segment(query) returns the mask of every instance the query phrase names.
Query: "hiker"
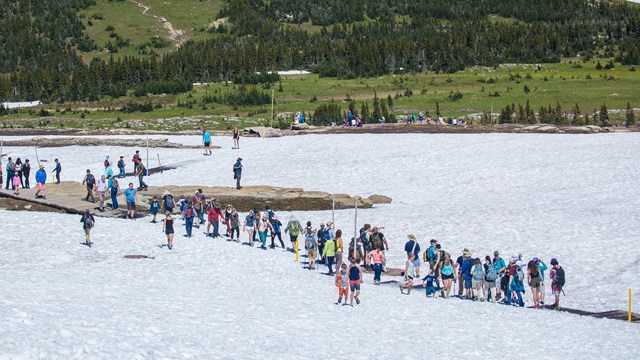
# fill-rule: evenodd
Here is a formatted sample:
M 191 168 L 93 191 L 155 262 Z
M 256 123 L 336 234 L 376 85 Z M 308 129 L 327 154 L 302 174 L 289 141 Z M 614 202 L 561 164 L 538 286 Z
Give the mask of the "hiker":
M 364 224 L 363 229 L 362 227 L 359 231 L 359 238 L 361 242 L 364 253 L 360 255 L 363 255 L 369 253 L 373 248 L 371 245 L 370 239 L 371 231 L 371 225 L 369 224 Z M 355 259 L 358 260 L 362 259 L 365 257 L 360 256 L 362 257 Z
M 21 158 L 17 158 L 15 164 L 15 175 L 14 177 L 18 176 L 18 185 L 14 185 L 14 186 L 18 187 L 16 186 L 24 187 L 24 184 L 22 179 L 23 173 L 23 164 Z
M 428 297 L 430 296 L 435 298 L 436 292 L 436 288 L 434 285 L 434 283 L 437 278 L 436 273 L 432 270 L 430 270 L 428 275 L 423 278 L 423 282 L 422 286 L 426 289 L 426 296 Z
M 204 155 L 212 155 L 210 147 L 211 143 L 211 136 L 209 132 L 203 128 L 202 131 L 203 142 L 204 148 Z
M 145 175 L 146 176 L 148 172 L 146 168 L 141 161 L 139 161 L 135 168 L 136 173 L 136 177 L 137 175 L 139 181 L 139 185 L 138 190 L 147 190 L 148 188 L 147 184 L 143 181 Z
M 485 280 L 485 276 L 483 267 L 480 258 L 473 259 L 473 265 L 470 271 L 472 278 L 472 295 L 474 301 L 485 301 L 485 297 L 484 293 L 483 284 Z M 480 297 L 479 294 L 483 294 Z
M 16 171 L 14 174 L 12 181 L 12 188 L 14 189 L 14 193 L 15 195 L 19 195 L 21 193 L 19 192 L 21 185 L 21 178 L 18 172 Z
M 497 297 L 495 293 L 496 285 L 496 280 L 498 277 L 495 267 L 491 260 L 490 256 L 486 255 L 485 260 L 484 268 L 485 274 L 485 281 L 484 283 L 487 294 L 487 301 L 491 301 L 491 302 L 495 303 Z M 492 289 L 494 289 L 494 294 L 492 294 Z
M 112 176 L 108 178 L 108 182 L 107 185 L 109 189 L 112 203 L 112 209 L 118 209 L 119 205 L 117 199 L 117 197 L 119 189 L 119 183 L 115 177 Z
M 169 250 L 172 250 L 173 245 L 174 233 L 174 220 L 171 212 L 167 211 L 166 213 L 165 211 L 165 218 L 163 221 L 162 231 L 166 234 L 167 238 L 167 246 Z
M 135 188 L 134 190 L 134 185 L 133 183 L 129 183 L 128 187 L 124 192 L 126 202 L 127 206 L 127 218 L 130 219 L 134 219 L 135 215 L 136 205 L 136 194 L 137 192 Z
M 156 217 L 158 212 L 160 208 L 160 204 L 158 200 L 156 195 L 154 195 L 150 203 L 150 212 L 153 216 L 152 223 L 156 223 Z
M 201 196 L 197 195 L 192 198 L 191 202 L 196 214 L 194 226 L 199 229 L 200 224 L 204 224 L 204 209 L 206 206 L 206 199 L 205 202 L 205 206 L 202 205 Z
M 183 218 L 185 219 L 186 235 L 184 236 L 191 238 L 192 236 L 192 231 L 194 220 L 196 213 L 192 202 L 189 202 L 183 213 Z
M 302 230 L 302 227 L 300 223 L 295 217 L 296 216 L 291 215 L 288 223 L 285 229 L 285 233 L 289 233 L 291 245 L 291 250 L 294 251 L 297 245 L 298 236 L 299 236 Z
M 545 292 L 545 276 L 544 272 L 548 269 L 548 266 L 540 259 L 534 256 L 533 261 L 535 262 L 539 269 L 541 278 L 541 282 L 539 292 L 539 300 L 540 306 L 544 306 Z
M 466 292 L 466 299 L 472 299 L 472 279 L 471 270 L 473 265 L 474 259 L 471 258 L 471 252 L 467 250 L 463 255 L 463 261 L 461 265 L 461 270 L 463 277 L 463 283 L 459 283 L 461 287 L 464 283 L 464 288 Z
M 233 145 L 232 149 L 239 149 L 239 141 L 240 133 L 238 129 L 239 128 L 234 128 L 233 133 Z
M 404 282 L 401 284 L 399 286 L 401 294 L 404 294 L 404 289 L 408 289 L 406 295 L 410 295 L 411 290 L 413 286 L 413 280 L 415 276 L 414 267 L 413 263 L 415 255 L 412 253 L 410 253 L 407 260 L 405 264 L 404 275 Z
M 231 232 L 231 227 L 230 220 L 232 209 L 232 208 L 231 204 L 228 204 L 225 209 L 224 214 L 224 220 L 226 227 L 226 236 L 230 236 Z
M 29 179 L 30 175 L 31 167 L 29 160 L 30 159 L 25 159 L 25 161 L 22 167 L 22 171 L 24 178 L 24 187 L 22 188 L 29 189 L 30 187 L 30 183 Z
M 452 284 L 454 280 L 454 269 L 452 261 L 450 258 L 446 257 L 443 263 L 441 270 L 441 276 L 443 281 L 443 285 L 445 294 L 444 298 L 449 298 L 450 293 Z
M 325 243 L 322 255 L 326 260 L 326 263 L 329 271 L 328 272 L 329 275 L 334 275 L 333 268 L 332 268 L 335 258 L 335 252 L 336 248 L 335 241 L 331 238 L 329 233 L 325 231 L 324 237 L 325 235 Z
M 254 227 L 256 218 L 253 210 L 250 210 L 249 214 L 245 217 L 244 225 L 243 226 L 243 232 L 248 232 L 248 242 L 249 246 L 253 246 L 253 236 L 255 229 Z
M 350 264 L 348 270 L 348 276 L 351 294 L 350 295 L 350 305 L 353 306 L 353 301 L 355 297 L 356 304 L 360 304 L 359 294 L 361 289 L 362 279 L 362 271 L 360 267 L 356 262 L 356 259 L 350 257 Z
M 342 261 L 344 248 L 344 244 L 342 238 L 342 230 L 338 229 L 335 234 L 336 253 L 335 257 L 336 259 L 336 269 L 340 269 L 343 263 Z
M 220 219 L 224 216 L 221 210 L 216 206 L 215 199 L 214 200 L 209 208 L 207 212 L 208 225 L 207 226 L 207 235 L 215 238 L 220 236 L 219 231 L 219 223 Z M 210 232 L 210 227 L 214 228 L 212 232 Z
M 374 276 L 374 285 L 379 285 L 381 281 L 381 275 L 383 267 L 385 262 L 385 258 L 384 253 L 380 249 L 380 245 L 376 244 L 371 252 L 367 255 L 368 259 L 368 263 L 373 264 Z
M 229 220 L 230 232 L 231 236 L 231 240 L 238 242 L 240 242 L 240 231 L 239 227 L 240 223 L 239 216 L 236 209 L 232 207 L 231 210 Z M 234 238 L 234 232 L 236 235 L 235 241 Z
M 15 163 L 13 162 L 11 157 L 9 157 L 8 160 L 5 170 L 6 174 L 6 183 L 5 190 L 9 190 L 10 185 L 14 191 L 13 185 L 13 178 L 15 174 Z
M 511 303 L 511 292 L 515 292 L 517 297 L 518 304 L 520 307 L 524 307 L 524 302 L 522 296 L 525 290 L 524 285 L 525 276 L 522 267 L 525 264 L 520 260 L 516 261 L 512 260 L 511 268 L 510 266 L 509 271 L 511 280 L 507 297 L 507 304 L 510 305 Z
M 95 186 L 96 189 L 98 194 L 98 210 L 102 212 L 104 211 L 104 196 L 107 189 L 107 182 L 105 178 L 105 175 L 102 175 L 100 179 L 97 182 Z
M 421 249 L 416 237 L 414 234 L 410 234 L 407 236 L 408 240 L 405 245 L 404 249 L 408 256 L 410 253 L 414 253 L 414 266 L 416 277 L 419 277 L 420 267 L 420 261 L 419 256 Z
M 438 259 L 438 253 L 436 245 L 437 245 L 437 240 L 431 238 L 429 247 L 426 251 L 426 255 L 424 259 L 424 260 L 430 264 L 430 269 L 435 271 L 435 267 Z
M 37 185 L 37 190 L 35 194 L 36 199 L 40 198 L 45 199 L 46 199 L 46 190 L 45 186 L 46 182 L 46 172 L 44 169 L 44 165 L 39 165 L 39 169 L 36 173 L 35 177 Z
M 311 226 L 311 222 L 308 220 L 306 228 L 302 231 L 305 236 L 305 248 L 307 252 L 308 258 L 308 269 L 310 270 L 315 269 L 315 263 L 317 256 L 318 248 L 318 244 L 316 235 L 316 231 Z
M 169 191 L 165 190 L 163 193 L 163 209 L 166 214 L 167 211 L 173 213 L 174 208 L 175 206 L 175 202 L 173 197 L 170 193 Z
M 502 300 L 501 291 L 503 287 L 502 284 L 502 278 L 505 274 L 506 270 L 506 265 L 504 259 L 501 258 L 499 253 L 496 249 L 494 252 L 494 257 L 492 261 L 494 267 L 497 274 L 496 283 L 496 291 L 495 300 L 498 301 Z
M 235 180 L 236 178 L 236 189 L 240 189 L 243 187 L 240 185 L 242 170 L 242 163 L 241 165 L 242 158 L 238 157 L 236 162 L 233 167 L 234 177 Z
M 461 298 L 463 295 L 465 281 L 464 279 L 464 275 L 462 270 L 462 266 L 465 260 L 469 258 L 469 251 L 467 248 L 463 248 L 462 254 L 457 259 L 454 267 L 457 272 L 458 286 L 458 292 L 457 296 Z
M 126 177 L 125 166 L 124 156 L 120 156 L 120 158 L 118 162 L 117 161 L 117 166 L 119 170 L 118 178 L 124 178 Z
M 324 245 L 326 241 L 325 234 L 326 230 L 323 223 L 321 223 L 319 228 L 316 233 L 316 234 L 318 241 L 318 249 L 320 257 L 321 263 L 326 264 L 324 256 L 322 255 L 324 251 Z
M 552 282 L 551 287 L 552 285 L 552 293 L 555 297 L 555 301 L 553 307 L 555 310 L 559 310 L 560 293 L 563 292 L 563 287 L 565 283 L 565 273 L 563 268 L 558 263 L 557 259 L 552 258 L 550 262 L 552 266 L 550 273 L 550 278 Z
M 135 171 L 135 168 L 140 161 L 141 163 L 141 158 L 139 154 L 139 150 L 136 150 L 135 153 L 132 158 L 133 165 Z
M 373 247 L 377 244 L 379 244 L 380 250 L 384 252 L 389 250 L 388 244 L 384 234 L 378 231 L 385 228 L 383 227 L 373 227 L 372 232 L 370 236 L 370 239 L 371 247 Z
M 275 238 L 277 237 L 281 245 L 281 249 L 285 249 L 285 246 L 283 241 L 282 238 L 281 230 L 282 224 L 277 215 L 274 215 L 274 216 L 271 221 L 272 228 L 271 237 L 271 248 L 274 249 L 275 247 Z
M 82 216 L 80 221 L 83 225 L 83 227 L 85 235 L 85 241 L 87 246 L 91 247 L 92 243 L 90 237 L 90 232 L 91 230 L 94 226 L 95 222 L 95 218 L 90 214 L 89 210 L 85 210 L 84 214 Z
M 107 177 L 115 175 L 112 167 L 112 163 L 108 163 L 106 167 L 105 168 L 105 176 Z
M 352 237 L 349 244 L 348 255 L 349 258 L 353 257 L 355 259 L 356 263 L 360 263 L 361 260 L 364 259 L 363 244 L 361 239 L 359 236 L 358 238 Z
M 539 293 L 541 282 L 541 278 L 540 271 L 535 261 L 532 260 L 527 263 L 527 281 L 530 287 L 532 292 L 533 302 L 535 308 L 540 308 L 539 299 Z
M 344 295 L 345 305 L 349 294 L 349 287 L 347 269 L 347 264 L 342 264 L 338 269 L 335 279 L 335 284 L 338 289 L 338 293 L 339 297 L 336 305 L 341 303 Z
M 57 158 L 54 160 L 56 165 L 53 171 L 55 174 L 55 180 L 56 178 L 55 184 L 60 184 L 60 180 L 61 164 Z
M 261 249 L 265 250 L 267 249 L 266 244 L 267 231 L 270 229 L 273 233 L 273 228 L 270 222 L 268 221 L 266 213 L 262 213 L 262 214 L 257 220 L 257 226 L 256 226 L 259 236 L 261 243 Z
M 85 198 L 85 201 L 89 201 L 89 198 L 91 198 L 91 202 L 95 203 L 95 198 L 93 194 L 95 186 L 96 181 L 94 175 L 92 175 L 89 169 L 86 169 L 86 174 L 82 182 L 82 185 L 86 185 L 87 195 Z

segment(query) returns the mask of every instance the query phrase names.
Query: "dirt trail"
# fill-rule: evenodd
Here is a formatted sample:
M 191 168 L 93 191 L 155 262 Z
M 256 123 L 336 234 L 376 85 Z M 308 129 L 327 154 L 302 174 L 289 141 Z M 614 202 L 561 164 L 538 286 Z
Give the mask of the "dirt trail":
M 147 14 L 151 7 L 141 2 L 134 0 L 128 0 L 135 4 L 139 7 L 143 9 L 143 15 L 149 15 L 161 23 L 163 27 L 167 30 L 169 39 L 175 43 L 176 48 L 178 48 L 187 41 L 189 37 L 185 30 L 175 28 L 172 23 L 162 16 Z

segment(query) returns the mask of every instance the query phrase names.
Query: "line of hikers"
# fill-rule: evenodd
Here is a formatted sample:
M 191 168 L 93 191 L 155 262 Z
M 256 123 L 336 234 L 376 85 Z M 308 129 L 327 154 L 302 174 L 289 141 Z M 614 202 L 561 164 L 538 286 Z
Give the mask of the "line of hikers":
M 31 189 L 30 179 L 31 167 L 29 159 L 25 159 L 23 163 L 20 157 L 13 161 L 12 157 L 8 157 L 8 161 L 4 168 L 0 165 L 0 185 L 5 182 L 6 178 L 5 190 L 13 190 L 15 195 L 20 195 L 20 188 L 25 189 Z M 41 198 L 46 199 L 46 187 L 45 187 L 47 178 L 44 165 L 40 164 L 35 174 L 37 190 L 35 194 L 36 199 Z M 55 166 L 53 170 L 53 174 L 56 180 L 56 184 L 60 184 L 60 179 L 61 165 L 58 159 L 55 159 Z

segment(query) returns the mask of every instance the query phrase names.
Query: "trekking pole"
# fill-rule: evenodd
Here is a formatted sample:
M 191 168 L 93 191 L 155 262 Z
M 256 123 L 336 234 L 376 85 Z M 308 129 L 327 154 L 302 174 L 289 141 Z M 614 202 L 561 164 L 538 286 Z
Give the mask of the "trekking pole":
M 38 165 L 39 166 L 40 166 L 40 162 L 37 150 L 37 146 L 34 146 L 35 153 Z
M 632 290 L 630 287 L 628 290 L 628 322 L 631 323 L 632 321 Z

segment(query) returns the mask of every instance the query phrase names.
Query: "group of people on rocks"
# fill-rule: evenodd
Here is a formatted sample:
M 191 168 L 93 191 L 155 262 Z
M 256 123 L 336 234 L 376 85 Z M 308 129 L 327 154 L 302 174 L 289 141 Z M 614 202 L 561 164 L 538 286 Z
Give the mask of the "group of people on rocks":
M 432 239 L 428 248 L 422 252 L 422 259 L 424 263 L 429 265 L 428 272 L 422 279 L 422 286 L 426 288 L 426 295 L 434 297 L 439 293 L 442 298 L 449 298 L 454 284 L 458 284 L 457 297 L 479 301 L 499 302 L 508 305 L 515 305 L 524 306 L 525 283 L 530 287 L 533 301 L 533 307 L 540 308 L 544 306 L 545 294 L 545 272 L 550 268 L 543 260 L 537 257 L 533 257 L 525 263 L 521 254 L 514 254 L 507 262 L 501 257 L 499 251 L 494 251 L 493 258 L 487 255 L 483 259 L 479 257 L 473 258 L 470 249 L 464 248 L 460 256 L 454 261 L 450 254 L 444 250 L 438 240 Z M 420 278 L 421 258 L 421 248 L 414 234 L 409 234 L 404 249 L 407 255 L 403 275 L 403 281 L 400 285 L 400 293 L 410 294 L 416 280 Z M 550 260 L 551 268 L 549 278 L 555 301 L 552 308 L 559 309 L 559 297 L 565 282 L 565 273 L 556 258 Z
M 18 158 L 14 161 L 12 157 L 8 157 L 8 161 L 4 168 L 4 170 L 0 165 L 0 184 L 5 183 L 5 190 L 13 190 L 15 195 L 20 195 L 20 189 L 30 189 L 31 185 L 30 181 L 31 167 L 30 160 L 25 158 L 24 163 L 21 158 Z M 46 199 L 46 184 L 47 178 L 44 165 L 40 164 L 35 174 L 35 178 L 37 190 L 35 196 L 37 198 L 42 198 Z M 55 159 L 55 166 L 53 170 L 53 174 L 56 180 L 56 184 L 60 184 L 60 179 L 61 165 L 58 159 Z

